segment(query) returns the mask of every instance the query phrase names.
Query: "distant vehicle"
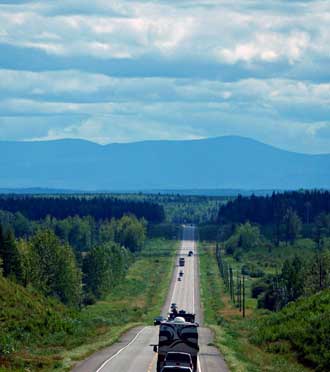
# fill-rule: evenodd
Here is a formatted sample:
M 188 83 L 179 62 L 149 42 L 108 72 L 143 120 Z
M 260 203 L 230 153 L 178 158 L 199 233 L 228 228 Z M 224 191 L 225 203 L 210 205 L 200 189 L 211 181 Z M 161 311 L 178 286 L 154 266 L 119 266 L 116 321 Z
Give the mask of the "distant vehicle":
M 193 370 L 192 369 L 188 367 L 174 366 L 166 366 L 161 369 L 161 372 L 193 372 Z
M 182 281 L 181 277 L 179 275 L 178 280 L 178 281 Z
M 181 270 L 179 274 L 181 278 L 184 274 L 182 270 Z
M 191 356 L 189 353 L 181 352 L 168 352 L 166 355 L 164 362 L 164 366 L 176 366 L 193 368 L 193 365 Z
M 167 320 L 163 317 L 161 316 L 159 316 L 154 319 L 154 323 L 155 327 L 156 325 L 160 325 L 162 321 L 163 321 Z
M 177 308 L 177 304 L 176 303 L 172 303 L 171 305 L 171 309 Z
M 188 254 L 189 258 L 191 256 L 193 256 L 193 251 L 190 250 Z
M 185 265 L 185 261 L 184 257 L 180 257 L 179 262 L 179 266 L 182 267 Z

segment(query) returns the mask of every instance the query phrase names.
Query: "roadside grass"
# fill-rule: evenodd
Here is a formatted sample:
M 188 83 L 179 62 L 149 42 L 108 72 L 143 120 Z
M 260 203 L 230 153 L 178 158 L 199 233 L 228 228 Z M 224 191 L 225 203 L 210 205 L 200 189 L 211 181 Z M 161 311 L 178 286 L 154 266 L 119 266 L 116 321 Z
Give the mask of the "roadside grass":
M 151 325 L 154 317 L 160 314 L 171 281 L 174 264 L 175 254 L 178 248 L 178 242 L 159 239 L 148 241 L 140 255 L 130 268 L 124 281 L 115 288 L 104 300 L 97 303 L 82 310 L 79 317 L 82 324 L 88 324 L 97 322 L 99 326 L 95 334 L 81 342 L 79 346 L 64 352 L 65 368 L 72 367 L 75 361 L 82 360 L 94 352 L 104 347 L 109 346 L 118 340 L 120 336 L 128 330 L 139 325 Z
M 278 371 L 303 372 L 310 371 L 296 362 L 295 356 L 291 351 L 284 354 L 279 354 L 269 353 L 260 347 L 250 342 L 251 337 L 256 333 L 257 321 L 266 316 L 264 311 L 256 310 L 256 302 L 250 295 L 251 280 L 246 280 L 247 306 L 246 317 L 243 319 L 239 310 L 231 301 L 225 290 L 219 271 L 215 255 L 215 244 L 207 243 L 199 243 L 201 287 L 201 299 L 204 312 L 205 325 L 210 327 L 214 333 L 214 344 L 220 351 L 224 357 L 230 370 L 237 372 L 257 372 L 261 371 L 278 372 Z
M 2 360 L 0 357 L 0 371 L 32 371 L 69 371 L 76 362 L 85 358 L 94 352 L 110 345 L 117 341 L 123 333 L 136 326 L 152 324 L 153 317 L 160 314 L 171 280 L 175 256 L 179 242 L 160 239 L 147 241 L 146 245 L 129 269 L 125 278 L 107 297 L 93 305 L 85 307 L 79 312 L 70 312 L 60 304 L 56 310 L 48 310 L 50 319 L 57 314 L 59 318 L 59 324 L 63 321 L 61 317 L 65 318 L 63 326 L 53 332 L 47 332 L 37 335 L 38 329 L 34 330 L 32 335 L 27 332 L 30 339 L 23 342 L 17 350 L 9 353 Z M 14 316 L 13 325 L 18 331 L 26 319 L 29 321 L 30 317 L 25 309 L 30 307 L 31 314 L 36 311 L 32 296 L 30 305 L 26 305 L 22 312 Z M 46 331 L 49 320 L 46 316 L 43 320 Z M 43 312 L 44 303 L 40 302 L 37 307 Z

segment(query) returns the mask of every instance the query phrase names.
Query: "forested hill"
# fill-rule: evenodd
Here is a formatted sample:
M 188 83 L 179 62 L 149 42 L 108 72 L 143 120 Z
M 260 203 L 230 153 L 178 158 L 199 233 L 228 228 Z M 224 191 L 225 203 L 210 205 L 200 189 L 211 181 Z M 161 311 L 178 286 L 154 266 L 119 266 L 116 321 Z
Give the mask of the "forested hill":
M 7 176 L 0 178 L 0 188 L 21 188 L 38 187 L 87 190 L 116 190 L 199 189 L 235 188 L 242 189 L 285 189 L 308 188 L 330 188 L 330 155 L 313 155 L 299 154 L 281 150 L 250 139 L 232 136 L 190 141 L 152 141 L 123 144 L 112 144 L 104 146 L 81 140 L 65 140 L 42 142 L 0 142 L 0 173 Z

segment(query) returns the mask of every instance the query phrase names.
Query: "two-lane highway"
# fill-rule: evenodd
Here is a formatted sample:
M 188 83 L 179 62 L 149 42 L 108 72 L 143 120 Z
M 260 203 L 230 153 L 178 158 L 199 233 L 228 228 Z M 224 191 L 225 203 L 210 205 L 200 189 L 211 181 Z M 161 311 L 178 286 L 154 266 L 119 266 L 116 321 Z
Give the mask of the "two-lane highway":
M 151 344 L 158 344 L 158 337 L 159 327 L 149 326 L 134 329 L 124 335 L 118 343 L 93 355 L 83 362 L 78 364 L 73 370 L 73 372 L 155 372 L 156 368 L 157 354 L 153 352 Z M 197 251 L 195 239 L 195 228 L 191 226 L 185 226 L 183 229 L 183 237 L 175 267 L 169 295 L 163 309 L 163 316 L 167 315 L 171 303 L 176 303 L 180 311 L 182 309 L 188 312 L 196 313 L 196 322 L 201 322 L 201 316 L 199 294 L 199 279 Z M 208 346 L 212 336 L 208 329 L 203 328 L 199 328 L 201 353 L 200 354 L 199 371 L 204 372 L 228 372 L 225 364 L 216 350 Z M 180 256 L 185 258 L 185 266 L 181 268 L 178 264 Z M 180 269 L 184 273 L 181 281 L 178 281 Z M 188 256 L 189 251 L 193 252 L 193 256 Z
M 196 296 L 195 292 L 196 286 L 196 276 L 197 272 L 195 267 L 196 261 L 196 246 L 194 238 L 194 227 L 186 226 L 183 231 L 183 237 L 180 250 L 179 251 L 179 255 L 174 273 L 174 284 L 171 297 L 171 303 L 176 303 L 179 310 L 183 309 L 187 312 L 191 313 L 195 313 L 196 309 Z M 185 258 L 185 265 L 182 267 L 178 266 L 179 258 L 181 257 Z M 178 280 L 180 271 L 184 272 L 181 278 L 181 281 Z M 188 256 L 190 251 L 194 252 L 192 256 Z

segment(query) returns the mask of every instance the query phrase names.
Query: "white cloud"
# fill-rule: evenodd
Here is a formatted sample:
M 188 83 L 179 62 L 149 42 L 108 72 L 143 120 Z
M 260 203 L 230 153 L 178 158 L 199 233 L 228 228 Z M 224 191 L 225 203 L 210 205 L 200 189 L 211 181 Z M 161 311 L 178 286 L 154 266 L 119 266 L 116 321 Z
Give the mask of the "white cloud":
M 282 59 L 287 59 L 290 64 L 293 64 L 301 58 L 303 53 L 310 45 L 309 35 L 305 32 L 294 32 L 288 35 L 272 33 L 265 33 L 260 35 L 256 35 L 256 39 L 251 42 L 244 44 L 239 44 L 230 49 L 224 48 L 226 49 L 219 48 L 215 50 L 215 54 L 219 61 L 233 64 L 240 61 L 247 62 L 259 61 L 272 62 Z
M 322 54 L 329 45 L 323 41 L 328 40 L 329 33 L 330 5 L 320 2 L 297 3 L 286 8 L 282 6 L 277 8 L 276 1 L 265 7 L 262 1 L 249 2 L 254 6 L 246 7 L 246 2 L 241 1 L 234 5 L 230 2 L 169 2 L 109 1 L 84 2 L 70 1 L 66 5 L 49 2 L 30 3 L 24 6 L 0 6 L 1 41 L 15 45 L 41 49 L 50 54 L 92 56 L 102 58 L 135 58 L 140 56 L 153 54 L 175 58 L 186 56 L 202 59 L 215 59 L 228 63 L 259 61 L 269 63 L 283 59 L 292 64 L 302 59 L 307 54 Z
M 67 136 L 87 138 L 98 142 L 121 141 L 149 138 L 195 138 L 226 134 L 239 134 L 254 137 L 282 147 L 315 151 L 330 148 L 330 139 L 321 139 L 321 133 L 326 137 L 330 107 L 329 61 L 330 57 L 330 2 L 312 1 L 253 0 L 249 1 L 209 0 L 145 1 L 111 0 L 68 0 L 64 1 L 30 1 L 23 5 L 0 5 L 0 45 L 18 47 L 22 62 L 27 71 L 15 71 L 16 61 L 8 51 L 4 63 L 12 58 L 13 67 L 0 70 L 0 137 L 13 136 L 16 129 L 17 138 L 61 138 Z M 38 57 L 34 57 L 35 49 L 46 53 L 44 65 L 40 67 Z M 124 59 L 131 61 L 130 68 L 123 62 L 115 69 L 110 59 Z M 31 55 L 31 49 L 34 55 L 24 60 L 24 53 Z M 27 134 L 26 126 L 30 126 L 32 134 Z M 39 69 L 43 72 L 31 72 Z M 174 76 L 186 76 L 180 79 Z

